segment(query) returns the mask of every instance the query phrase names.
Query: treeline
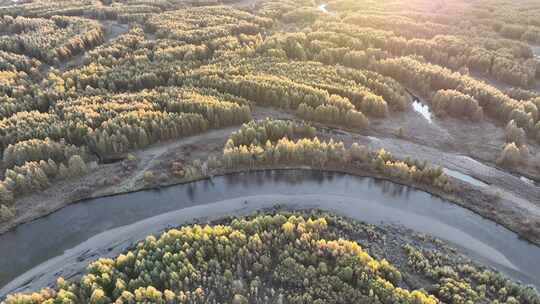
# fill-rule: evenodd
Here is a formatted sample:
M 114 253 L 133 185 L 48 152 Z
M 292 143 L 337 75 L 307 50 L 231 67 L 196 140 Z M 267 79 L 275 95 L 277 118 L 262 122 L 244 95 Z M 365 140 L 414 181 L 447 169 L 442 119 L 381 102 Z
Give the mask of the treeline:
M 365 129 L 369 125 L 369 121 L 363 113 L 353 109 L 345 110 L 331 103 L 317 106 L 318 107 L 312 107 L 302 102 L 295 113 L 300 117 L 307 120 L 329 124 L 338 124 L 355 129 Z M 330 98 L 336 99 L 337 98 L 343 98 L 333 94 Z
M 72 98 L 58 101 L 55 105 L 54 110 L 63 120 L 68 122 L 72 125 L 77 124 L 82 124 L 94 129 L 98 128 L 104 123 L 122 113 L 126 112 L 149 111 L 157 111 L 173 113 L 196 113 L 202 115 L 209 123 L 211 127 L 223 127 L 242 123 L 251 120 L 251 113 L 248 101 L 239 97 L 219 92 L 213 89 L 192 87 L 159 87 L 153 90 L 145 90 L 134 93 L 112 94 Z
M 540 43 L 540 24 L 535 16 L 538 12 L 538 8 L 533 4 L 525 2 L 517 5 L 514 3 L 506 3 L 502 2 L 495 5 L 491 5 L 483 3 L 475 5 L 475 9 L 471 17 L 476 19 L 476 22 L 485 25 L 488 29 L 497 33 L 506 38 L 525 41 L 533 43 Z
M 304 7 L 298 7 L 291 10 L 281 15 L 281 20 L 286 23 L 294 23 L 300 25 L 309 24 L 323 17 L 325 13 L 317 7 L 309 6 L 308 7 L 302 6 Z
M 197 44 L 204 43 L 217 38 L 226 36 L 243 34 L 248 35 L 252 35 L 260 33 L 273 24 L 271 19 L 253 15 L 247 12 L 235 9 L 229 6 L 203 6 L 199 7 L 188 8 L 156 15 L 149 18 L 146 23 L 146 28 L 151 32 L 155 32 L 158 38 L 167 38 L 193 44 Z M 199 25 L 201 20 L 204 20 L 204 26 Z
M 18 112 L 37 110 L 46 110 L 46 106 L 40 95 L 40 91 L 37 83 L 42 77 L 41 70 L 44 66 L 41 61 L 31 57 L 11 52 L 3 51 L 0 46 L 0 119 L 8 117 Z
M 515 142 L 508 142 L 503 146 L 500 154 L 496 161 L 498 165 L 503 165 L 511 167 L 515 167 L 521 165 L 526 165 L 529 157 L 530 152 L 526 144 L 518 144 Z
M 474 121 L 479 121 L 483 119 L 483 111 L 477 100 L 470 96 L 455 90 L 438 90 L 431 99 L 431 108 L 435 114 L 442 116 L 449 115 L 458 118 L 468 118 Z
M 205 131 L 208 127 L 208 121 L 199 114 L 189 113 L 174 113 L 150 111 L 123 112 L 102 124 L 99 128 L 93 129 L 79 125 L 75 125 L 77 135 L 81 136 L 80 141 L 85 145 L 81 148 L 62 142 L 56 142 L 48 139 L 42 140 L 36 139 L 18 142 L 13 145 L 9 145 L 4 152 L 5 165 L 13 168 L 6 170 L 5 178 L 2 184 L 2 189 L 5 193 L 1 196 L 6 198 L 5 204 L 13 203 L 12 198 L 20 195 L 27 194 L 47 188 L 51 181 L 80 176 L 87 172 L 85 161 L 87 155 L 86 148 L 101 157 L 106 158 L 112 155 L 143 147 L 156 142 L 185 136 Z M 69 126 L 63 123 L 62 127 L 52 125 L 67 134 L 75 130 L 68 130 Z M 36 129 L 44 134 L 49 130 L 42 130 Z M 75 133 L 70 133 L 71 137 Z
M 348 11 L 344 17 L 342 22 L 354 24 L 358 26 L 394 32 L 396 35 L 401 36 L 409 40 L 419 38 L 429 40 L 437 37 L 441 38 L 445 36 L 454 38 L 456 42 L 466 40 L 468 41 L 459 43 L 468 47 L 478 47 L 483 49 L 492 51 L 499 55 L 513 55 L 517 58 L 532 58 L 532 52 L 526 43 L 522 43 L 515 41 L 510 41 L 507 39 L 515 39 L 520 40 L 522 34 L 507 35 L 501 34 L 502 38 L 493 33 L 511 32 L 514 25 L 502 24 L 497 20 L 487 27 L 471 29 L 456 22 L 449 22 L 443 18 L 441 14 L 425 14 L 413 11 L 409 8 L 407 12 L 381 12 L 374 14 L 373 13 Z M 381 10 L 388 10 L 388 5 L 384 4 L 380 6 Z M 463 18 L 463 13 L 459 16 L 449 16 L 451 17 Z M 534 31 L 530 31 L 528 35 L 535 36 Z M 521 39 L 525 41 L 531 41 L 527 39 Z M 476 23 L 477 20 L 471 20 Z
M 422 291 L 399 288 L 402 277 L 401 273 L 386 260 L 372 257 L 354 241 L 336 238 L 344 231 L 325 217 L 306 218 L 301 215 L 285 215 L 277 214 L 247 218 L 237 218 L 223 225 L 187 226 L 165 232 L 158 237 L 150 236 L 129 251 L 111 259 L 103 258 L 89 265 L 83 277 L 74 283 L 59 278 L 56 287 L 31 294 L 17 294 L 7 296 L 6 304 L 44 303 L 48 301 L 59 302 L 108 303 L 212 303 L 223 301 L 237 304 L 252 303 L 342 303 L 344 298 L 351 302 L 382 304 L 399 303 L 434 304 L 439 303 L 438 299 Z
M 534 43 L 540 43 L 540 27 L 536 26 L 531 26 L 511 24 L 504 24 L 500 25 L 495 25 L 494 27 L 502 36 L 506 38 L 526 41 Z
M 286 14 L 297 9 L 305 7 L 309 7 L 313 5 L 313 2 L 309 0 L 270 0 L 259 3 L 256 9 L 257 14 L 264 17 L 270 18 L 274 20 L 280 19 Z
M 402 160 L 395 157 L 389 152 L 382 149 L 375 151 L 371 151 L 365 147 L 354 143 L 349 150 L 350 159 L 354 162 L 367 162 L 378 171 L 384 175 L 404 180 L 413 181 L 422 184 L 430 185 L 448 192 L 454 191 L 453 185 L 441 167 L 434 167 L 425 162 L 414 159 L 407 158 Z
M 309 138 L 314 138 L 316 134 L 316 129 L 310 125 L 304 122 L 289 121 L 283 120 L 275 120 L 267 117 L 265 120 L 259 121 L 251 121 L 242 125 L 240 129 L 231 134 L 224 148 L 232 148 L 236 146 L 247 145 L 245 146 L 265 144 L 268 140 L 274 142 L 285 137 L 293 139 L 294 138 L 300 138 L 304 137 Z
M 381 74 L 389 76 L 420 92 L 424 95 L 430 95 L 430 92 L 441 90 L 455 90 L 460 92 L 461 94 L 452 93 L 452 99 L 468 99 L 467 103 L 475 104 L 470 98 L 474 98 L 482 108 L 484 113 L 504 123 L 514 120 L 517 125 L 525 130 L 530 134 L 531 138 L 535 138 L 540 131 L 539 115 L 537 105 L 531 101 L 519 101 L 512 99 L 497 89 L 480 81 L 474 79 L 435 65 L 424 63 L 410 57 L 401 57 L 378 61 L 376 68 Z M 462 94 L 470 96 L 465 98 Z
M 203 89 L 196 88 L 192 89 L 182 89 L 180 94 L 171 89 L 172 93 L 167 92 L 154 101 L 164 110 L 170 112 L 199 113 L 209 121 L 211 127 L 216 128 L 239 124 L 246 122 L 251 120 L 251 113 L 248 101 L 242 98 L 225 93 L 221 93 L 211 89 Z
M 273 57 L 281 58 L 282 60 L 259 59 L 249 62 L 242 62 L 242 66 L 248 66 L 252 68 L 276 75 L 282 75 L 310 85 L 325 89 L 334 94 L 338 94 L 348 98 L 356 105 L 358 110 L 379 117 L 385 117 L 390 109 L 401 111 L 408 107 L 408 101 L 404 88 L 398 83 L 392 79 L 373 72 L 365 70 L 367 64 L 359 66 L 353 63 L 357 60 L 359 54 L 346 48 L 336 48 L 320 40 L 332 35 L 328 33 L 318 33 L 308 32 L 307 34 L 301 33 L 281 33 L 270 36 L 257 48 L 257 52 Z M 315 60 L 328 65 L 323 65 L 312 62 L 292 62 L 282 59 Z M 350 69 L 327 66 L 341 63 L 356 69 Z
M 351 23 L 363 27 L 368 27 L 383 30 L 391 31 L 408 39 L 420 38 L 425 39 L 431 39 L 438 35 L 456 34 L 456 33 L 460 28 L 448 26 L 449 25 L 424 20 L 420 18 L 416 19 L 412 16 L 394 15 L 393 13 L 390 18 L 388 15 L 383 13 L 379 14 L 358 12 L 354 12 L 354 10 L 349 10 L 346 12 L 353 12 L 346 15 L 342 20 L 346 23 Z M 383 9 L 388 7 L 382 6 Z
M 171 3 L 160 1 L 168 6 L 160 6 L 158 1 L 137 1 L 131 2 L 127 1 L 119 2 L 115 1 L 114 5 L 96 5 L 87 1 L 75 0 L 64 0 L 60 2 L 53 2 L 42 0 L 35 0 L 30 3 L 21 3 L 17 5 L 4 7 L 0 8 L 0 15 L 9 15 L 15 17 L 19 16 L 37 18 L 50 18 L 54 16 L 76 16 L 95 19 L 108 20 L 116 20 L 123 23 L 136 22 L 143 22 L 150 16 L 163 10 L 172 8 Z
M 102 20 L 115 20 L 122 23 L 131 23 L 133 22 L 142 23 L 152 16 L 162 11 L 160 8 L 155 6 L 142 4 L 138 5 L 137 4 L 131 5 L 119 5 L 116 2 L 114 6 L 100 6 L 90 5 L 83 7 L 64 7 L 55 11 L 49 11 L 40 15 L 43 16 L 57 15 L 78 16 Z
M 420 37 L 425 38 L 430 38 L 438 34 L 453 34 L 457 33 L 471 37 L 501 37 L 535 43 L 540 43 L 540 24 L 537 19 L 538 8 L 533 1 L 527 2 L 483 1 L 470 4 L 463 1 L 458 1 L 432 4 L 428 2 L 420 1 L 413 3 L 384 2 L 380 3 L 370 1 L 368 10 L 364 3 L 347 0 L 339 0 L 337 1 L 329 1 L 328 6 L 333 11 L 352 15 L 356 23 L 363 26 L 383 29 L 395 32 L 408 38 Z
M 44 111 L 48 110 L 49 103 L 48 99 L 44 96 L 43 92 L 35 82 L 35 78 L 23 71 L 0 71 L 0 119 L 7 118 L 19 112 L 31 111 L 35 110 Z
M 209 87 L 243 97 L 257 103 L 294 110 L 305 119 L 326 123 L 339 124 L 356 128 L 365 128 L 369 122 L 365 114 L 376 117 L 385 117 L 391 109 L 400 111 L 407 107 L 409 100 L 403 87 L 393 80 L 370 71 L 358 71 L 353 69 L 333 67 L 314 62 L 289 62 L 279 59 L 274 59 L 267 57 L 251 57 L 246 59 L 238 58 L 231 58 L 223 62 L 204 66 L 187 74 L 184 82 L 191 83 L 204 87 Z M 387 97 L 391 102 L 390 107 L 384 98 L 377 94 Z
M 528 147 L 526 132 L 523 128 L 518 126 L 514 120 L 512 120 L 506 125 L 505 132 L 505 143 L 497 160 L 496 159 L 497 164 L 512 167 L 520 166 L 520 165 L 536 167 L 540 167 L 540 152 L 535 155 L 531 153 Z
M 97 48 L 90 52 L 86 64 L 80 67 L 59 75 L 61 82 L 51 81 L 51 85 L 58 87 L 52 89 L 59 94 L 70 93 L 74 95 L 82 91 L 92 90 L 120 92 L 150 89 L 160 86 L 181 86 L 186 79 L 185 75 L 207 62 L 215 56 L 224 57 L 229 56 L 235 52 L 242 52 L 249 49 L 261 39 L 258 35 L 223 36 L 207 41 L 203 44 L 196 45 L 168 39 L 158 39 L 154 41 L 145 40 L 145 35 L 141 28 L 135 28 L 120 37 L 113 44 Z
M 403 56 L 414 55 L 421 56 L 430 62 L 456 70 L 465 67 L 471 70 L 486 74 L 515 86 L 529 87 L 536 79 L 536 65 L 531 50 L 527 45 L 515 46 L 510 43 L 503 41 L 462 37 L 449 35 L 440 35 L 428 40 L 424 39 L 412 39 L 408 40 L 391 32 L 368 27 L 361 27 L 345 22 L 324 22 L 320 21 L 313 24 L 313 32 L 332 37 L 348 37 L 348 39 L 327 38 L 323 39 L 332 43 L 328 46 L 333 50 L 332 61 L 342 62 L 344 54 L 351 50 L 360 51 L 370 48 L 380 49 L 384 56 Z
M 442 254 L 434 254 L 434 250 L 419 249 L 410 244 L 406 244 L 402 247 L 407 256 L 408 264 L 412 269 L 415 274 L 429 280 L 435 280 L 437 288 L 433 292 L 438 299 L 447 303 L 465 303 L 469 302 L 476 303 L 522 303 L 535 304 L 540 302 L 540 297 L 533 287 L 520 285 L 505 278 L 499 273 L 494 272 L 490 270 L 478 268 L 473 263 L 460 261 L 456 262 L 451 259 L 446 255 Z
M 504 89 L 504 93 L 510 97 L 517 100 L 531 100 L 540 97 L 540 93 L 531 90 L 527 90 L 520 88 L 510 88 L 505 90 Z
M 251 120 L 250 102 L 242 98 L 208 88 L 186 87 L 162 87 L 155 90 L 143 91 L 137 93 L 111 94 L 62 99 L 56 102 L 48 113 L 35 112 L 19 112 L 12 116 L 0 120 L 0 150 L 3 156 L 2 167 L 8 168 L 2 188 L 10 202 L 17 196 L 46 188 L 53 181 L 76 175 L 71 173 L 67 174 L 71 169 L 70 161 L 75 157 L 80 158 L 84 163 L 95 158 L 92 154 L 96 154 L 102 160 L 115 155 L 120 155 L 131 150 L 143 148 L 154 143 L 182 137 L 206 131 L 209 127 L 216 128 L 244 123 Z M 77 170 L 83 173 L 87 170 Z
M 22 71 L 28 74 L 33 75 L 37 75 L 42 64 L 39 60 L 27 56 L 4 51 L 0 50 L 0 71 Z
M 0 206 L 5 210 L 2 220 L 7 220 L 11 217 L 15 216 L 15 206 L 13 204 L 16 197 L 43 190 L 49 187 L 53 181 L 77 177 L 86 174 L 88 170 L 87 163 L 91 158 L 86 148 L 73 145 L 66 143 L 63 139 L 56 141 L 47 138 L 43 139 L 32 139 L 21 141 L 7 146 L 3 153 L 2 168 L 6 170 L 0 183 Z
M 85 19 L 74 17 L 55 16 L 49 19 L 4 16 L 0 18 L 0 27 L 5 35 L 0 38 L 0 49 L 6 51 L 29 56 L 50 63 L 57 63 L 85 50 L 102 43 L 104 39 L 104 34 L 102 26 L 97 22 Z
M 86 163 L 91 158 L 85 148 L 67 144 L 64 140 L 56 141 L 47 138 L 43 140 L 37 139 L 32 139 L 18 142 L 15 144 L 10 144 L 3 153 L 3 157 L 2 168 L 6 170 L 0 183 L 0 209 L 4 210 L 4 215 L 0 215 L 1 220 L 8 220 L 15 215 L 14 199 L 18 196 L 28 194 L 48 188 L 52 181 L 60 180 L 83 175 L 88 171 Z
M 174 139 L 206 131 L 208 127 L 208 121 L 199 114 L 189 113 L 173 113 L 154 111 L 136 111 L 121 113 L 117 116 L 103 123 L 100 128 L 92 131 L 88 134 L 88 145 L 90 149 L 105 157 L 112 154 L 123 153 L 133 149 L 137 149 L 145 147 L 156 142 Z
M 52 181 L 78 177 L 86 174 L 88 170 L 87 165 L 80 155 L 72 155 L 66 163 L 58 163 L 51 159 L 38 161 L 28 161 L 20 166 L 15 166 L 11 169 L 6 169 L 4 180 L 0 181 L 0 204 L 9 206 L 13 203 L 13 199 L 18 196 L 27 195 L 34 192 L 41 191 L 49 187 Z
M 59 139 L 65 136 L 65 131 L 64 124 L 57 115 L 35 111 L 31 112 L 19 112 L 7 118 L 0 119 L 0 151 L 4 151 L 10 144 L 15 144 L 18 142 L 33 139 L 44 139 L 49 138 L 53 140 Z
M 390 153 L 384 150 L 372 151 L 365 147 L 355 143 L 347 149 L 342 142 L 335 142 L 331 139 L 328 143 L 309 136 L 314 134 L 308 131 L 307 138 L 301 138 L 306 131 L 304 127 L 300 128 L 300 134 L 294 134 L 295 128 L 279 122 L 266 120 L 261 122 L 252 122 L 233 134 L 224 147 L 223 156 L 225 165 L 230 168 L 236 168 L 240 166 L 246 166 L 253 167 L 259 165 L 308 165 L 323 168 L 327 165 L 351 166 L 357 165 L 359 169 L 367 167 L 383 175 L 405 181 L 415 182 L 432 186 L 448 192 L 453 191 L 453 186 L 442 169 L 429 166 L 425 163 L 410 159 L 402 160 L 397 159 Z M 276 126 L 280 126 L 282 131 L 276 135 L 285 134 L 282 138 L 261 136 L 261 134 L 267 134 L 267 130 Z M 246 140 L 238 140 L 243 139 L 257 139 L 252 141 Z
M 369 124 L 368 120 L 361 112 L 354 110 L 354 106 L 348 99 L 335 95 L 329 95 L 328 91 L 297 83 L 286 78 L 269 75 L 254 75 L 250 74 L 243 76 L 239 75 L 235 76 L 227 74 L 223 75 L 207 75 L 203 72 L 191 76 L 195 84 L 199 86 L 214 88 L 218 90 L 239 96 L 266 106 L 272 106 L 280 108 L 294 110 L 304 118 L 316 121 L 363 128 Z M 328 117 L 321 115 L 320 110 L 327 109 L 338 114 Z
M 91 150 L 103 156 L 112 153 L 122 153 L 133 149 L 142 148 L 155 142 L 177 138 L 202 132 L 211 127 L 222 127 L 242 123 L 251 119 L 251 112 L 246 101 L 235 97 L 232 101 L 224 100 L 228 95 L 207 89 L 185 88 L 161 88 L 156 90 L 137 93 L 114 95 L 106 97 L 102 96 L 85 97 L 73 100 L 60 101 L 56 107 L 58 115 L 66 121 L 66 136 L 72 142 L 87 144 Z
M 8 168 L 10 168 L 16 165 L 20 166 L 27 162 L 34 161 L 48 160 L 51 159 L 56 162 L 67 162 L 72 156 L 79 155 L 86 159 L 89 153 L 83 148 L 66 143 L 64 140 L 56 141 L 47 138 L 43 140 L 37 139 L 32 139 L 11 144 L 6 148 L 3 154 L 3 165 Z
M 135 28 L 117 39 L 113 44 L 103 46 L 89 52 L 88 61 L 82 66 L 59 75 L 61 82 L 51 81 L 57 94 L 74 91 L 74 93 L 90 89 L 96 89 L 115 92 L 134 91 L 169 85 L 172 77 L 177 70 L 189 69 L 193 65 L 199 65 L 193 60 L 181 62 L 185 56 L 177 57 L 172 60 L 154 60 L 154 54 L 161 48 L 159 44 L 146 41 L 142 28 Z M 167 48 L 178 46 L 178 43 L 168 43 Z M 194 45 L 192 53 L 197 53 Z M 169 58 L 162 55 L 161 59 Z M 186 46 L 186 52 L 190 49 Z

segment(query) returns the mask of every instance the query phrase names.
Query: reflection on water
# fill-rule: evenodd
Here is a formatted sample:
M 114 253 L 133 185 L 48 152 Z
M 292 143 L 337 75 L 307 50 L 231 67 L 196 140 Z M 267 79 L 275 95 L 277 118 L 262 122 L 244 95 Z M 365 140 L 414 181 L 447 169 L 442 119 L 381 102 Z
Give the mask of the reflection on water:
M 531 46 L 531 48 L 533 52 L 534 56 L 536 59 L 540 59 L 540 46 Z
M 417 99 L 415 99 L 412 104 L 415 111 L 419 113 L 430 123 L 432 123 L 432 114 L 430 111 L 429 106 L 425 105 L 422 103 Z
M 370 223 L 388 222 L 398 223 L 417 231 L 427 233 L 458 243 L 467 238 L 467 247 L 481 254 L 502 256 L 504 263 L 526 271 L 523 276 L 532 282 L 540 283 L 540 265 L 536 262 L 540 253 L 540 248 L 528 244 L 509 231 L 469 211 L 424 192 L 390 182 L 371 178 L 364 178 L 344 174 L 312 170 L 275 170 L 253 172 L 217 177 L 209 180 L 163 188 L 159 191 L 144 191 L 110 197 L 95 199 L 68 206 L 48 216 L 20 226 L 15 230 L 0 236 L 0 286 L 31 268 L 77 245 L 95 235 L 114 228 L 134 223 L 153 216 L 198 205 L 230 199 L 258 195 L 313 195 L 341 197 L 353 202 L 341 212 Z M 338 198 L 335 206 L 347 206 L 338 204 Z
M 376 187 L 380 189 L 382 193 L 387 194 L 395 198 L 400 197 L 405 199 L 409 198 L 410 191 L 417 191 L 406 186 L 394 183 L 389 181 L 376 179 L 369 179 L 367 184 L 371 187 Z
M 522 180 L 522 181 L 531 185 L 538 186 L 536 187 L 540 187 L 540 184 L 531 179 L 528 178 L 524 176 L 520 176 L 520 180 Z
M 376 137 L 371 136 L 367 136 L 367 138 L 371 141 L 376 142 L 380 141 L 380 139 Z
M 330 12 L 327 9 L 327 4 L 322 4 L 318 6 L 318 9 L 323 12 L 326 13 Z

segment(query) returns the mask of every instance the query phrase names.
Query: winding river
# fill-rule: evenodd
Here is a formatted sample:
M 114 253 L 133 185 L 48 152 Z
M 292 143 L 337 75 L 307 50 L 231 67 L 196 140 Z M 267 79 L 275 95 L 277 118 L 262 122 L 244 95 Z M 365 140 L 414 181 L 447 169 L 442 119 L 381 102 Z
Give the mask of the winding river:
M 68 206 L 48 216 L 20 226 L 16 229 L 0 236 L 0 287 L 0 297 L 15 290 L 37 289 L 51 283 L 57 275 L 69 277 L 77 274 L 85 264 L 101 255 L 111 256 L 126 249 L 132 242 L 171 226 L 192 222 L 196 219 L 210 219 L 236 214 L 244 214 L 274 206 L 278 204 L 294 209 L 318 208 L 374 224 L 385 223 L 399 224 L 419 232 L 428 233 L 452 243 L 477 260 L 525 283 L 540 286 L 540 248 L 524 241 L 508 230 L 465 209 L 427 193 L 386 181 L 337 173 L 306 170 L 274 170 L 234 174 L 182 185 L 173 186 L 153 191 L 144 191 L 90 200 Z

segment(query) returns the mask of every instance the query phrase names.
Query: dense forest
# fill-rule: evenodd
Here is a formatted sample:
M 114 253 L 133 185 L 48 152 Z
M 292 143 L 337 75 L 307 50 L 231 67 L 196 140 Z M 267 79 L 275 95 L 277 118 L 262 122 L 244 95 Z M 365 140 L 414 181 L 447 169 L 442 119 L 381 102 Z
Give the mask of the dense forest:
M 45 186 L 52 180 L 66 175 L 55 173 L 69 167 L 68 161 L 75 148 L 85 153 L 77 153 L 82 160 L 103 159 L 112 153 L 124 153 L 157 142 L 250 121 L 253 106 L 270 106 L 292 112 L 304 120 L 356 129 L 367 129 L 370 119 L 380 119 L 407 109 L 410 103 L 407 87 L 428 97 L 435 114 L 442 117 L 449 116 L 476 121 L 491 119 L 508 125 L 508 145 L 501 149 L 500 163 L 513 164 L 529 159 L 527 142 L 540 140 L 540 98 L 533 95 L 521 100 L 468 74 L 477 72 L 521 88 L 531 87 L 536 81 L 536 64 L 531 48 L 522 41 L 536 41 L 537 24 L 524 24 L 517 11 L 515 18 L 499 18 L 500 23 L 490 25 L 485 18 L 476 18 L 451 6 L 443 8 L 444 18 L 434 14 L 422 13 L 424 2 L 415 1 L 416 16 L 411 9 L 394 18 L 385 18 L 383 14 L 395 14 L 400 4 L 382 5 L 370 2 L 371 11 L 357 10 L 357 2 L 337 1 L 327 3 L 331 14 L 322 12 L 312 2 L 272 1 L 258 2 L 250 12 L 228 6 L 210 6 L 165 1 L 62 1 L 58 4 L 37 1 L 0 9 L 2 34 L 0 41 L 1 68 L 0 147 L 4 161 L 1 201 L 6 207 L 16 193 Z M 108 21 L 129 24 L 130 30 L 107 43 L 107 26 Z M 80 63 L 69 70 L 62 63 L 85 51 Z M 478 4 L 473 13 L 481 15 L 492 7 Z M 457 17 L 466 17 L 462 23 L 452 24 Z M 49 150 L 65 156 L 52 157 Z
M 169 230 L 158 236 L 149 236 L 128 251 L 115 257 L 99 259 L 88 266 L 83 276 L 74 283 L 59 278 L 54 288 L 47 288 L 31 294 L 8 295 L 5 304 L 26 303 L 306 303 L 409 303 L 413 304 L 462 303 L 540 303 L 540 298 L 533 289 L 515 284 L 490 271 L 463 260 L 459 262 L 434 249 L 415 248 L 414 244 L 404 243 L 390 259 L 396 261 L 398 256 L 404 259 L 398 269 L 387 259 L 370 254 L 385 235 L 371 226 L 328 214 L 314 212 L 314 214 L 290 213 L 264 214 L 248 217 L 233 218 L 217 224 L 185 226 Z M 422 281 L 418 289 L 411 288 L 405 277 L 412 273 Z M 357 243 L 356 238 L 364 239 L 365 245 Z
M 272 164 L 305 164 L 315 167 L 325 168 L 328 164 L 335 163 L 341 166 L 357 166 L 363 170 L 369 169 L 386 176 L 395 178 L 404 181 L 413 181 L 439 188 L 447 192 L 452 192 L 453 187 L 448 177 L 440 167 L 433 167 L 424 162 L 409 159 L 401 160 L 397 159 L 390 153 L 384 150 L 372 151 L 364 146 L 354 142 L 349 148 L 345 147 L 343 142 L 334 142 L 331 138 L 329 142 L 321 141 L 315 136 L 315 128 L 306 124 L 267 119 L 265 121 L 251 122 L 242 126 L 238 131 L 233 133 L 226 143 L 223 152 L 223 160 L 226 167 L 237 168 L 241 166 L 246 166 L 254 167 L 261 164 L 265 165 Z
M 26 0 L 0 7 L 0 224 L 8 223 L 38 203 L 20 203 L 24 198 L 84 177 L 119 160 L 123 171 L 139 168 L 146 187 L 175 179 L 187 180 L 240 170 L 298 167 L 334 169 L 382 178 L 448 195 L 459 194 L 460 185 L 438 165 L 380 148 L 372 149 L 354 135 L 351 140 L 329 136 L 326 128 L 368 136 L 382 130 L 393 139 L 413 139 L 420 131 L 395 125 L 421 100 L 441 123 L 468 126 L 481 142 L 499 131 L 501 140 L 483 156 L 483 161 L 513 173 L 540 174 L 540 5 L 538 1 L 480 0 L 469 1 L 283 0 L 239 1 L 229 0 Z M 239 218 L 220 225 L 183 227 L 147 239 L 125 254 L 93 263 L 79 281 L 59 281 L 56 287 L 28 295 L 11 295 L 4 303 L 277 303 L 340 303 L 340 298 L 359 303 L 540 303 L 536 293 L 486 271 L 480 273 L 472 265 L 447 266 L 443 257 L 425 253 L 411 245 L 404 248 L 411 268 L 433 283 L 429 286 L 408 286 L 395 266 L 370 254 L 354 241 L 353 223 L 327 215 L 314 219 L 298 215 Z M 152 173 L 146 163 L 137 168 L 136 152 L 176 141 L 223 130 L 216 146 L 199 148 L 207 151 L 162 165 L 170 169 Z M 454 152 L 466 155 L 475 153 L 465 141 L 448 147 Z M 99 186 L 121 184 L 122 179 L 116 173 Z M 489 125 L 498 131 L 484 134 L 475 133 Z M 499 192 L 484 196 L 491 200 L 502 199 Z M 540 231 L 540 218 L 537 226 L 527 227 L 527 231 Z M 85 184 L 84 193 L 95 189 Z

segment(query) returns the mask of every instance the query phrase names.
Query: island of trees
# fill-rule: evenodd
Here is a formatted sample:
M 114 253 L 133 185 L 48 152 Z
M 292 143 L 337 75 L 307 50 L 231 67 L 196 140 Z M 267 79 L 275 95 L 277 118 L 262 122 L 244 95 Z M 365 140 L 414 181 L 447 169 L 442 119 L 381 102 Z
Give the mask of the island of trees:
M 216 224 L 184 226 L 169 230 L 158 236 L 149 236 L 130 250 L 112 258 L 102 258 L 90 264 L 81 278 L 72 282 L 59 278 L 55 287 L 41 290 L 31 294 L 15 294 L 7 297 L 5 304 L 72 303 L 233 303 L 375 303 L 388 304 L 399 303 L 422 304 L 453 303 L 520 303 L 533 304 L 540 303 L 540 297 L 534 289 L 517 285 L 493 272 L 435 249 L 418 248 L 407 242 L 402 242 L 393 257 L 398 262 L 397 256 L 404 259 L 397 267 L 386 259 L 374 257 L 369 251 L 374 249 L 385 235 L 372 226 L 328 214 L 316 212 L 312 214 L 296 213 L 277 213 L 234 218 Z M 411 275 L 421 278 L 419 287 L 412 288 L 404 277 Z M 366 240 L 366 246 L 357 243 L 356 237 Z

